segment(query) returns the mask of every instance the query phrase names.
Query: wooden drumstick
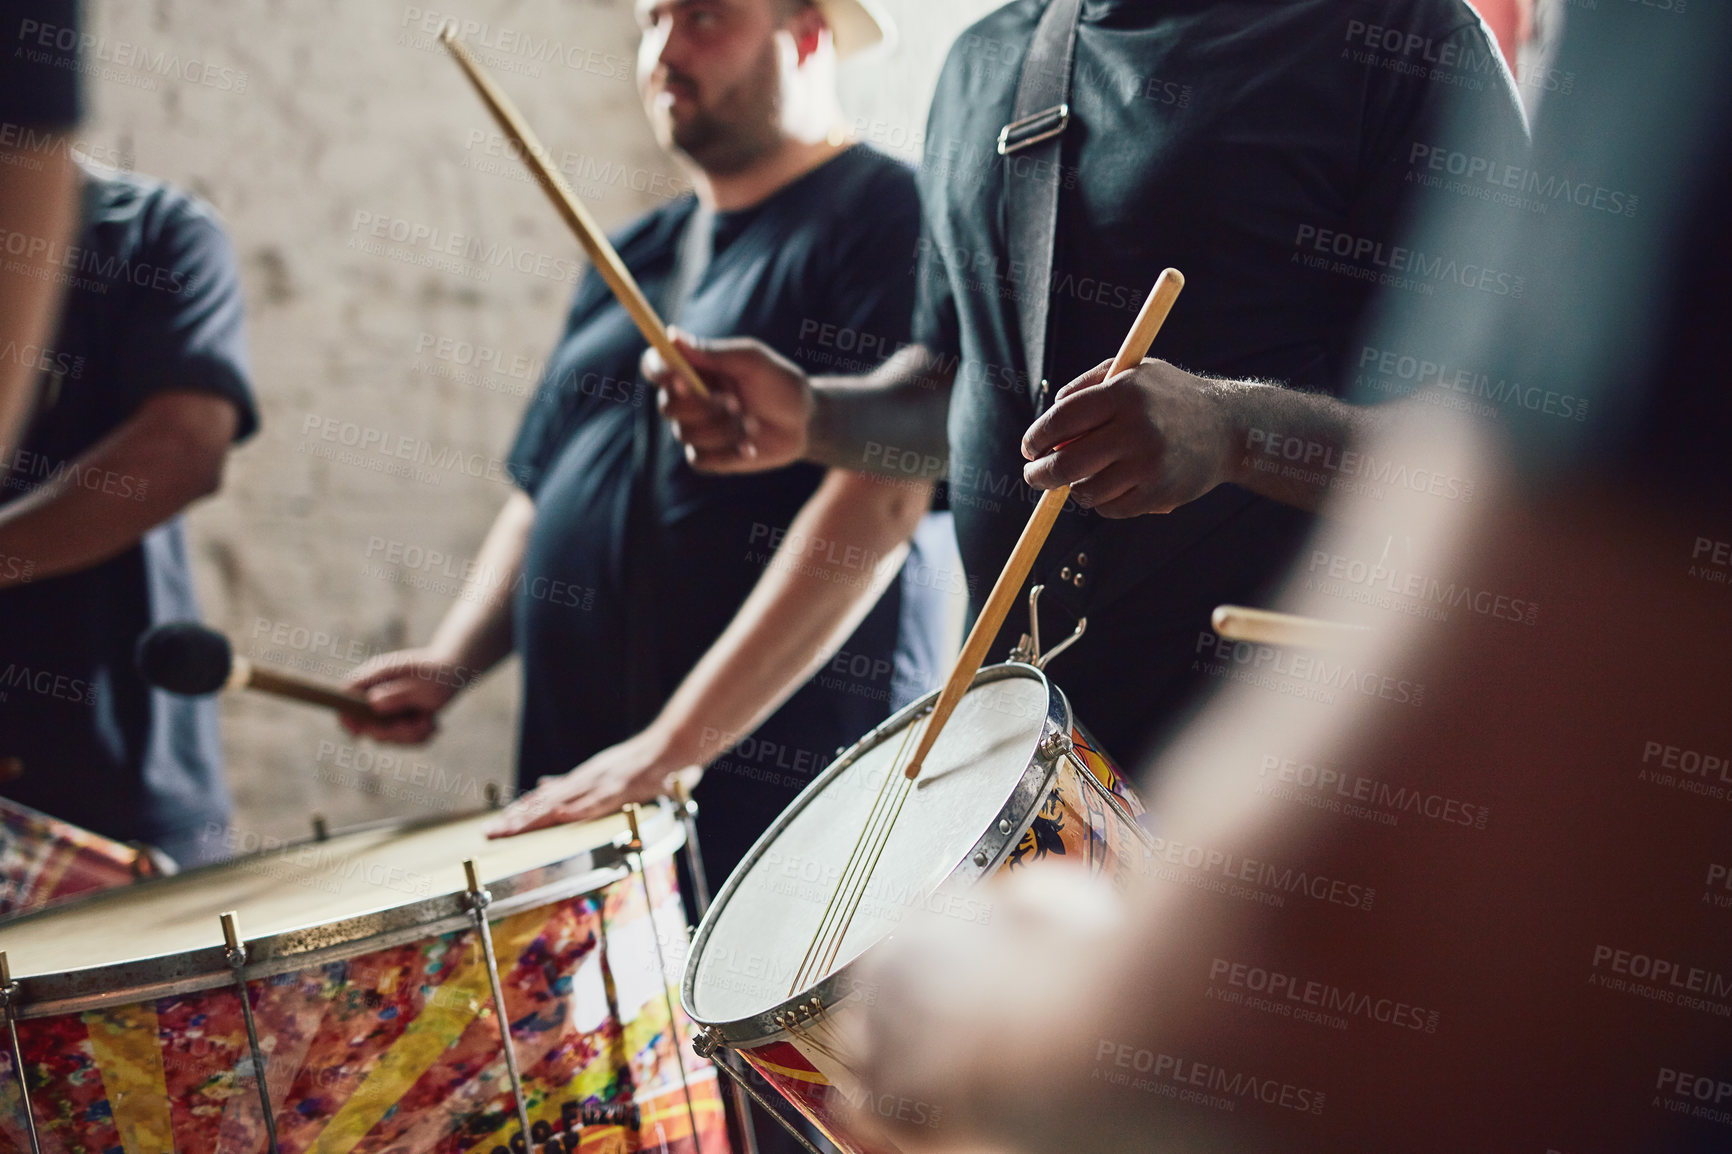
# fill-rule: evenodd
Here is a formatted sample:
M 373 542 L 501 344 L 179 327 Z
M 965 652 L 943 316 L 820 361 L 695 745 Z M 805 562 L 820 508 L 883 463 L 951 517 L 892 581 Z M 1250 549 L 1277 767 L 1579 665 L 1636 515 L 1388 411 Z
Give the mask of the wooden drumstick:
M 970 686 L 1007 615 L 1020 598 L 1021 588 L 1070 493 L 1069 484 L 1046 492 L 1037 505 L 1007 563 L 993 587 L 932 710 L 932 714 L 905 772 L 908 779 L 916 779 L 937 737 Z M 1185 283 L 1182 273 L 1170 267 L 1162 272 L 1107 373 L 1107 380 L 1136 366 L 1143 360 Z
M 700 377 L 669 337 L 667 328 L 608 239 L 560 173 L 547 160 L 548 153 L 514 105 L 458 39 L 456 21 L 444 25 L 439 37 L 467 76 L 505 134 L 515 142 L 531 172 L 577 238 L 594 267 L 645 338 L 669 366 L 684 377 L 699 397 L 710 396 Z
M 1299 648 L 1330 648 L 1337 647 L 1370 632 L 1368 627 L 1234 605 L 1221 605 L 1213 611 L 1211 622 L 1216 633 L 1226 640 Z

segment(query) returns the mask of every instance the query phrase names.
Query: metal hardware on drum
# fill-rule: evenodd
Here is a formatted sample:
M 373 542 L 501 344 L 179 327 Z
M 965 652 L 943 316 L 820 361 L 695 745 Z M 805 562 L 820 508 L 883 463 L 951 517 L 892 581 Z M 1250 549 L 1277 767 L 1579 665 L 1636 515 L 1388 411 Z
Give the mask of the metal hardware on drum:
M 701 851 L 697 823 L 698 805 L 683 780 L 675 777 L 671 791 L 674 803 L 686 832 L 686 849 L 688 869 L 694 888 L 694 904 L 700 920 L 706 915 L 711 904 L 711 893 Z M 741 1154 L 759 1154 L 754 1131 L 750 1102 L 739 1086 L 733 1085 L 733 1096 L 740 1123 Z M 695 928 L 688 926 L 688 945 Z M 694 1051 L 697 1044 L 694 1038 Z
M 502 1042 L 502 1047 L 525 1148 L 530 1146 L 532 1135 L 522 1083 L 490 929 L 485 912 L 492 896 L 481 884 L 477 863 L 471 858 L 463 862 L 466 885 L 466 897 L 471 919 L 476 928 L 482 947 Z
M 1042 584 L 1031 587 L 1028 602 L 1030 623 L 1028 632 L 1024 634 L 1009 656 L 1010 661 L 1028 664 L 1042 670 L 1053 660 L 1079 641 L 1086 629 L 1088 620 L 1086 616 L 1079 619 L 1071 635 L 1051 650 L 1043 654 L 1039 618 L 1039 599 L 1046 586 Z
M 659 982 L 669 1014 L 669 1029 L 673 1042 L 673 1051 L 693 1137 L 693 1147 L 702 1154 L 696 1115 L 679 1037 L 678 1016 L 668 985 L 666 964 L 655 916 L 655 906 L 642 856 L 643 846 L 638 819 L 639 806 L 635 803 L 628 803 L 622 807 L 628 823 L 629 839 L 624 847 L 630 865 L 638 875 L 644 896 L 657 961 Z
M 930 698 L 896 714 L 849 749 L 819 776 L 766 832 L 723 886 L 695 939 L 683 986 L 684 1003 L 700 1034 L 694 1049 L 786 1126 L 780 1111 L 754 1090 L 766 1082 L 836 1147 L 851 1154 L 888 1150 L 882 1135 L 859 1133 L 849 1107 L 866 1087 L 850 1042 L 869 1002 L 856 996 L 863 958 L 898 925 L 902 900 L 889 898 L 861 905 L 864 932 L 849 951 L 852 961 L 807 970 L 811 982 L 783 996 L 786 971 L 797 966 L 817 907 L 778 927 L 787 905 L 775 868 L 760 868 L 778 852 L 834 872 L 850 847 L 833 836 L 839 820 L 852 829 L 860 812 L 877 803 L 871 779 L 905 780 L 898 772 L 909 738 L 930 720 Z M 1018 662 L 980 670 L 971 682 L 968 738 L 916 786 L 901 819 L 900 840 L 883 853 L 886 894 L 924 895 L 969 889 L 996 871 L 1025 868 L 1052 853 L 1119 880 L 1148 872 L 1152 861 L 1135 796 L 1118 796 L 1124 776 L 1089 734 L 1060 690 L 1033 664 Z M 730 961 L 762 940 L 778 941 L 761 973 L 748 975 Z M 973 920 L 972 907 L 946 907 Z M 844 910 L 839 903 L 827 911 L 833 923 Z M 722 1050 L 737 1051 L 739 1065 L 731 1065 Z
M 676 778 L 671 791 L 675 805 L 686 831 L 686 849 L 687 861 L 694 885 L 694 903 L 700 918 L 707 912 L 711 902 L 711 893 L 701 855 L 696 820 L 698 807 L 685 783 Z
M 16 1023 L 15 1002 L 18 992 L 18 983 L 12 979 L 6 953 L 0 950 L 0 1012 L 5 1015 L 12 1058 L 13 1073 L 17 1081 L 32 1154 L 41 1154 L 40 1142 L 29 1095 L 28 1080 Z
M 732 1069 L 723 1056 L 726 1048 L 713 1026 L 697 1033 L 693 1041 L 694 1052 L 712 1063 L 729 1078 L 736 1093 L 744 1092 L 763 1109 L 806 1150 L 813 1154 L 825 1154 L 793 1124 L 783 1118 L 778 1109 L 755 1088 L 746 1077 Z
M 484 801 L 488 809 L 495 810 L 501 808 L 502 798 L 502 792 L 498 784 L 494 782 L 487 782 L 484 787 L 483 792 Z
M 314 841 L 322 843 L 328 841 L 330 834 L 326 818 L 321 814 L 313 814 L 311 820 L 312 829 Z
M 279 1154 L 274 1112 L 266 1078 L 266 1065 L 243 972 L 248 956 L 246 945 L 239 936 L 235 911 L 220 914 L 220 921 L 225 943 L 225 957 L 233 973 L 248 1041 L 254 1077 L 263 1111 L 270 1154 Z
M 505 1101 L 520 1084 L 533 1147 L 544 1099 L 560 1115 L 548 1123 L 570 1136 L 582 1125 L 619 1125 L 656 1145 L 653 1117 L 667 1124 L 667 1140 L 689 1151 L 681 1128 L 696 1117 L 703 1154 L 724 1151 L 721 1076 L 684 1049 L 693 1029 L 677 1009 L 672 1033 L 662 1017 L 669 999 L 638 979 L 624 1008 L 611 989 L 610 968 L 628 965 L 645 979 L 679 959 L 644 941 L 643 877 L 669 926 L 680 885 L 674 867 L 685 833 L 671 802 L 639 812 L 636 855 L 624 853 L 624 815 L 499 843 L 484 839 L 485 812 L 331 832 L 326 845 L 311 842 L 110 890 L 8 920 L 3 938 L 11 981 L 0 982 L 0 1062 L 12 1061 L 12 1074 L 0 1073 L 0 1149 L 12 1154 L 108 1148 L 122 1093 L 180 1150 L 216 1150 L 227 1109 L 240 1108 L 255 1154 L 270 1154 L 267 1128 L 253 1121 L 261 1105 L 282 1154 L 362 1131 L 381 1148 L 423 1150 L 462 1134 L 522 1149 L 521 1116 Z M 402 1028 L 468 1031 L 487 1054 L 444 1053 L 427 1070 L 404 1061 L 425 1034 L 396 1034 Z M 301 1044 L 310 1014 L 381 1025 L 331 1036 L 336 1049 L 315 1054 Z M 578 1053 L 593 1045 L 607 1067 L 606 1086 L 642 1089 L 593 1098 Z M 522 993 L 556 1025 L 532 1039 L 509 1024 Z M 74 1078 L 62 1055 L 76 1055 L 81 1070 L 111 1064 L 118 1078 Z M 427 1099 L 415 1111 L 387 1109 L 416 1085 Z M 388 897 L 390 868 L 424 880 Z M 477 862 L 469 893 L 451 868 L 468 857 Z M 640 1029 L 655 1041 L 653 1051 L 615 1045 Z M 497 1014 L 507 1062 L 500 1063 L 488 1020 Z M 239 915 L 219 938 L 210 922 L 238 906 Z M 214 1040 L 191 1048 L 180 1044 L 190 1028 Z M 683 1060 L 684 1083 L 667 1066 L 671 1051 Z M 229 1104 L 221 1113 L 205 1109 L 213 1094 Z M 489 935 L 476 950 L 478 912 Z M 250 1067 L 260 1081 L 256 1092 L 245 1085 Z M 315 1068 L 333 1079 L 300 1077 Z

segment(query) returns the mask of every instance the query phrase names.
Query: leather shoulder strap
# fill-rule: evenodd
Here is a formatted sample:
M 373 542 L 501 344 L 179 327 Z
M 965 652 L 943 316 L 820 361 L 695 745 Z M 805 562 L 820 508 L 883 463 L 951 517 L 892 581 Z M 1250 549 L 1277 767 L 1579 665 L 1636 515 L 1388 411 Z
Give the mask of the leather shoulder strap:
M 1027 371 L 1037 411 L 1044 406 L 1047 392 L 1043 384 L 1061 176 L 1062 137 L 1070 119 L 1069 97 L 1082 0 L 1050 0 L 1039 22 L 1020 71 L 1012 122 L 999 133 L 998 152 L 1005 160 L 1006 245 L 1008 259 L 1027 271 L 1015 294 Z

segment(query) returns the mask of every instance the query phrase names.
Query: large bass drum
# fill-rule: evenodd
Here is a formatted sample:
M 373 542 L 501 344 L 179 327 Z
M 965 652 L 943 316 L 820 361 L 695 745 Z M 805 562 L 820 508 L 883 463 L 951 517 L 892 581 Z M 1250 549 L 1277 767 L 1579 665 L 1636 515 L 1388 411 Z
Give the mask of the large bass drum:
M 703 1029 L 699 1050 L 718 1058 L 734 1050 L 839 1147 L 851 1154 L 875 1154 L 888 1148 L 852 1131 L 851 1116 L 877 1108 L 862 1088 L 849 1052 L 847 1019 L 871 993 L 852 980 L 857 961 L 917 907 L 976 922 L 990 916 L 990 905 L 967 889 L 990 875 L 1045 859 L 1072 862 L 1123 883 L 1152 867 L 1139 805 L 1120 773 L 1074 716 L 1063 694 L 1031 665 L 1013 663 L 982 669 L 929 755 L 919 779 L 898 801 L 884 802 L 887 781 L 893 786 L 933 697 L 909 706 L 846 751 L 782 814 L 724 886 L 694 939 L 682 986 L 685 1010 Z M 870 826 L 883 832 L 867 839 L 864 856 L 856 853 L 858 833 Z
M 646 1150 L 723 1154 L 729 1149 L 713 1069 L 690 1055 L 690 1025 L 676 1009 L 667 968 L 682 957 L 686 932 L 672 860 L 685 835 L 670 806 L 643 809 L 638 840 L 622 816 L 490 842 L 481 834 L 488 815 L 354 831 L 92 896 L 0 926 L 0 943 L 12 978 L 2 997 L 8 1030 L 0 1039 L 0 1147 L 9 1151 L 222 1154 L 557 1154 Z M 220 914 L 235 910 L 235 942 L 227 943 Z M 512 1045 L 502 1046 L 501 1008 Z M 472 887 L 463 862 L 477 864 Z

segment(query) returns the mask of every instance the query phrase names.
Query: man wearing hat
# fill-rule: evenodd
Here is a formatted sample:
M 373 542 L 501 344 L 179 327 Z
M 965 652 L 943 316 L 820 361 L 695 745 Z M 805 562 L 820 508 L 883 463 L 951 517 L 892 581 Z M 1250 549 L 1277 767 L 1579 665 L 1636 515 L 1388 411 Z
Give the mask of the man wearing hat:
M 510 455 L 517 491 L 498 516 L 466 589 L 426 646 L 383 656 L 352 679 L 392 721 L 354 726 L 383 741 L 424 742 L 454 694 L 515 650 L 522 658 L 524 693 L 517 776 L 524 787 L 562 775 L 505 817 L 500 833 L 611 810 L 667 792 L 670 774 L 715 761 L 696 791 L 711 882 L 718 886 L 769 823 L 832 756 L 889 714 L 899 635 L 919 650 L 931 615 L 908 611 L 898 580 L 902 543 L 926 515 L 932 490 L 801 464 L 754 477 L 718 478 L 695 473 L 657 415 L 653 391 L 637 375 L 644 340 L 595 275 L 584 279 Z M 614 237 L 623 260 L 665 316 L 694 334 L 750 333 L 795 362 L 826 372 L 845 354 L 865 371 L 908 342 L 915 286 L 908 262 L 918 234 L 918 198 L 908 167 L 847 139 L 834 89 L 834 61 L 881 41 L 884 26 L 855 0 L 640 0 L 639 90 L 658 142 L 688 170 L 695 192 L 652 210 Z M 761 581 L 770 604 L 796 607 L 804 620 L 749 611 L 736 628 L 805 662 L 814 634 L 841 641 L 846 661 L 806 685 L 766 722 L 747 677 L 724 678 L 726 694 L 664 705 Z M 832 553 L 824 542 L 881 540 L 878 547 Z

